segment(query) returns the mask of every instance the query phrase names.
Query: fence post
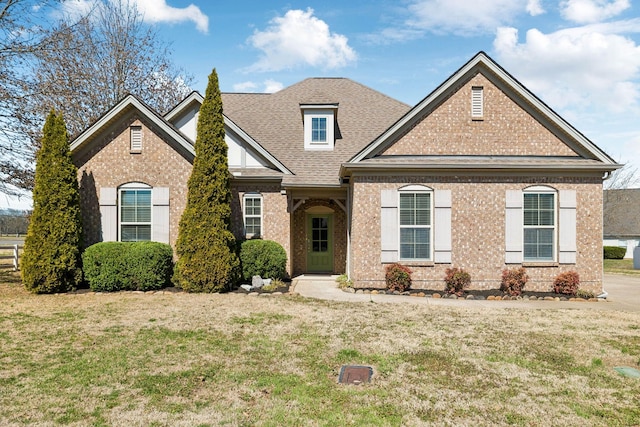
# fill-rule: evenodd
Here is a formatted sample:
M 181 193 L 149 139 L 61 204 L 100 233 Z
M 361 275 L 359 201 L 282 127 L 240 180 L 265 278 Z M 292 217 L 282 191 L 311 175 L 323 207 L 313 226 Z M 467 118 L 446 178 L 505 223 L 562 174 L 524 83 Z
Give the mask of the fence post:
M 13 249 L 14 253 L 13 263 L 14 267 L 14 271 L 17 271 L 18 269 L 18 244 L 15 244 Z

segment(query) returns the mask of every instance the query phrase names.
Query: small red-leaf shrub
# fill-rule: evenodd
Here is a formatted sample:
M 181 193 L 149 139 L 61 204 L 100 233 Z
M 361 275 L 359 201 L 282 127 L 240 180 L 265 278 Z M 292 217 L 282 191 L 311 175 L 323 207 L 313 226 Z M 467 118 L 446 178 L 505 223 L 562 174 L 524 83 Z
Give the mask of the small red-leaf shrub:
M 471 277 L 469 273 L 461 269 L 456 267 L 452 268 L 446 268 L 446 274 L 444 279 L 445 283 L 445 291 L 449 294 L 455 294 L 461 296 L 466 288 L 468 287 L 471 281 Z
M 522 267 L 518 268 L 506 269 L 502 272 L 501 290 L 510 296 L 518 296 L 522 294 L 523 289 L 529 278 L 526 273 L 526 269 Z
M 554 292 L 556 293 L 568 295 L 575 295 L 578 290 L 580 282 L 579 275 L 576 271 L 568 271 L 567 272 L 561 273 L 555 278 L 554 283 Z
M 411 274 L 412 272 L 409 268 L 398 263 L 394 263 L 387 266 L 385 274 L 386 286 L 388 290 L 392 291 L 396 291 L 403 292 L 411 288 Z

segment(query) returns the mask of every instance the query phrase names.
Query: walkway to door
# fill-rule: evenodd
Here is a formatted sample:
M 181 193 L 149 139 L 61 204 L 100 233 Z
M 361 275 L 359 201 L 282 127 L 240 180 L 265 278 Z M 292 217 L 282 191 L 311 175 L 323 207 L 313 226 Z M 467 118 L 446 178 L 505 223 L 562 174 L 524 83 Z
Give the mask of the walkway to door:
M 446 299 L 423 298 L 395 295 L 358 294 L 345 292 L 338 288 L 336 281 L 337 275 L 307 275 L 298 276 L 293 279 L 291 292 L 297 293 L 304 297 L 334 301 L 380 303 L 413 304 L 424 304 L 434 306 L 454 306 L 472 308 L 510 308 L 533 309 L 579 309 L 640 312 L 640 276 L 604 275 L 604 288 L 609 294 L 607 301 L 598 302 L 532 301 L 525 300 L 517 301 L 460 300 Z

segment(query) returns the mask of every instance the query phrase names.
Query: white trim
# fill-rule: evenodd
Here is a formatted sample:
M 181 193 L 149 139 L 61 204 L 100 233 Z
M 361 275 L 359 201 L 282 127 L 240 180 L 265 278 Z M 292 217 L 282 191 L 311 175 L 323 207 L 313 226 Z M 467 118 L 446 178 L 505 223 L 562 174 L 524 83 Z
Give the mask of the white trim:
M 118 187 L 117 192 L 118 199 L 117 202 L 117 240 L 122 242 L 122 226 L 132 225 L 137 226 L 149 226 L 149 241 L 153 241 L 153 189 L 145 184 L 138 186 L 134 186 L 135 183 L 129 183 Z M 144 221 L 126 222 L 122 221 L 122 191 L 136 191 L 138 190 L 143 191 L 149 191 L 149 222 Z
M 195 151 L 193 146 L 189 140 L 181 133 L 173 128 L 167 121 L 157 115 L 148 107 L 133 95 L 128 95 L 77 137 L 70 145 L 70 149 L 73 153 L 82 146 L 99 130 L 109 125 L 112 121 L 116 119 L 129 107 L 137 109 L 145 118 L 158 127 L 191 154 L 195 156 Z
M 333 150 L 335 142 L 335 110 L 317 109 L 307 109 L 303 111 L 304 137 L 304 149 L 310 151 L 316 150 L 321 151 L 329 151 Z M 325 119 L 325 139 L 316 141 L 313 140 L 313 123 L 314 119 Z
M 523 220 L 522 224 L 523 246 L 523 262 L 556 262 L 558 258 L 558 225 L 559 217 L 558 198 L 557 191 L 545 186 L 541 186 L 539 187 L 530 187 L 522 191 L 522 204 Z M 553 225 L 526 225 L 524 222 L 526 207 L 524 200 L 526 195 L 533 195 L 538 194 L 553 195 Z M 525 232 L 528 229 L 549 229 L 553 230 L 552 234 L 553 238 L 552 247 L 553 252 L 552 259 L 542 259 L 538 258 L 532 259 L 526 259 L 525 243 L 526 245 Z M 531 191 L 531 188 L 540 188 L 544 191 Z
M 421 187 L 424 189 L 418 190 L 408 191 L 403 188 L 397 191 L 397 213 L 398 241 L 397 245 L 398 249 L 398 259 L 401 261 L 432 261 L 434 257 L 434 198 L 434 192 L 431 190 L 425 190 L 426 187 L 418 185 L 416 186 L 407 186 L 410 187 Z M 409 194 L 429 194 L 429 225 L 402 225 L 401 223 L 402 209 L 400 200 L 402 195 L 406 195 Z M 408 229 L 429 229 L 429 253 L 427 258 L 402 258 L 402 244 L 401 231 L 403 228 Z
M 263 219 L 264 207 L 264 199 L 262 194 L 256 192 L 244 193 L 242 200 L 242 204 L 243 224 L 244 234 L 246 238 L 263 237 L 264 233 L 264 223 Z M 254 199 L 260 201 L 260 214 L 258 215 L 252 214 L 248 215 L 246 210 L 247 206 L 246 205 L 247 199 Z M 248 233 L 246 224 L 247 218 L 259 218 L 260 222 L 260 233 L 257 234 L 253 233 Z
M 399 188 L 398 191 L 417 192 L 430 192 L 434 191 L 434 189 L 430 187 L 418 184 L 415 184 L 411 185 L 407 185 Z
M 616 165 L 616 162 L 534 95 L 483 52 L 479 53 L 464 65 L 436 89 L 413 108 L 404 116 L 361 151 L 354 156 L 348 163 L 356 163 L 367 158 L 387 142 L 395 140 L 414 121 L 423 116 L 425 112 L 439 105 L 439 101 L 448 93 L 457 89 L 459 83 L 465 80 L 474 72 L 482 72 L 478 69 L 484 68 L 512 89 L 529 105 L 538 110 L 563 132 L 567 135 L 594 158 L 608 165 Z

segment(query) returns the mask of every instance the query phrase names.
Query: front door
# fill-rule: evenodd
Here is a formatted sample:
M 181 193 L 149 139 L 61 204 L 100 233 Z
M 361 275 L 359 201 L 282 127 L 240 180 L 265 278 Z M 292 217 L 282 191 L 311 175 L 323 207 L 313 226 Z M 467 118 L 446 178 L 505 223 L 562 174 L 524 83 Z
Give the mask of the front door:
M 310 272 L 333 272 L 333 214 L 307 214 L 307 270 Z

